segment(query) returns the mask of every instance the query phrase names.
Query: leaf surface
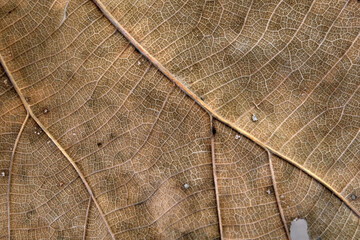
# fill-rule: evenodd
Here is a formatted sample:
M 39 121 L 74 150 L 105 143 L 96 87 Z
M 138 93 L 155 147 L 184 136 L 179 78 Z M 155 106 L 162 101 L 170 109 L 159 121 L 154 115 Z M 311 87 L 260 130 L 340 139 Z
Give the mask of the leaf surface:
M 0 105 L 1 111 L 0 144 L 0 238 L 17 239 L 290 239 L 290 223 L 297 218 L 306 219 L 310 239 L 359 239 L 360 181 L 359 129 L 360 125 L 360 4 L 355 1 L 115 1 L 106 0 L 20 1 L 12 0 L 1 4 L 0 17 Z

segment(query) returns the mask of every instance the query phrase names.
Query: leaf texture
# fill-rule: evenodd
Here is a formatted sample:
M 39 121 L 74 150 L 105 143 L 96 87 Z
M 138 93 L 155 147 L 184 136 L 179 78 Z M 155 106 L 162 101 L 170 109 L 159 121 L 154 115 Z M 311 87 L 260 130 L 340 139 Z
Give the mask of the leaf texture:
M 0 190 L 0 239 L 290 239 L 290 224 L 296 218 L 306 218 L 310 239 L 360 239 L 360 156 L 359 152 L 360 106 L 360 4 L 356 1 L 189 1 L 171 0 L 131 1 L 97 0 L 25 1 L 11 0 L 0 4 L 0 116 Z

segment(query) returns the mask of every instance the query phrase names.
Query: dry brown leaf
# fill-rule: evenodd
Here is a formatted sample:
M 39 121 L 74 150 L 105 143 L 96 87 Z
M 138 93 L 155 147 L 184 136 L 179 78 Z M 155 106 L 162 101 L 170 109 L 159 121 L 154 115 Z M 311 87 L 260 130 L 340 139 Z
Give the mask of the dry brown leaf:
M 290 223 L 298 217 L 307 220 L 309 239 L 360 239 L 360 130 L 360 3 L 356 1 L 282 1 L 170 0 L 166 1 L 146 0 L 53 0 L 28 1 L 11 0 L 0 2 L 0 140 L 0 239 L 290 239 Z

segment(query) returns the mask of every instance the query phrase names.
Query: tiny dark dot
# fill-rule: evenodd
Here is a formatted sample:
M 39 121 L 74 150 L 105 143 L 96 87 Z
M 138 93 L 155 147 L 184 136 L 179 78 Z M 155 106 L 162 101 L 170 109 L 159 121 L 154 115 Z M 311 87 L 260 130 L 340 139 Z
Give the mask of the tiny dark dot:
M 102 143 L 100 142 L 96 144 L 98 145 L 96 146 L 101 147 L 102 145 Z
M 212 127 L 212 134 L 215 135 L 216 133 L 216 128 L 214 127 Z
M 13 11 L 12 10 L 7 13 L 9 14 Z
M 202 97 L 199 98 L 203 101 L 204 101 L 204 98 Z

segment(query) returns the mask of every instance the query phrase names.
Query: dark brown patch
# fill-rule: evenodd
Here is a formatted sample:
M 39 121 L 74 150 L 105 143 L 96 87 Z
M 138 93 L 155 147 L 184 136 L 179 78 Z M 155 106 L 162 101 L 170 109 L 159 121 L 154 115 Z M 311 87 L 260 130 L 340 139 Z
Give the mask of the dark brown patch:
M 212 134 L 215 135 L 216 133 L 216 128 L 214 127 L 212 127 Z
M 111 140 L 116 138 L 116 134 L 114 133 L 110 133 L 109 137 L 110 139 Z

